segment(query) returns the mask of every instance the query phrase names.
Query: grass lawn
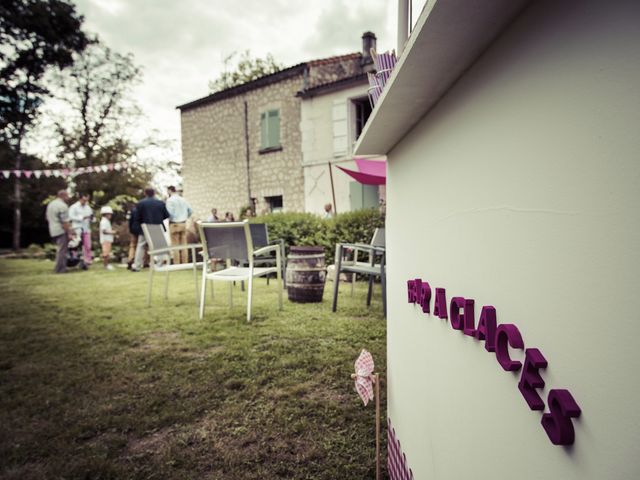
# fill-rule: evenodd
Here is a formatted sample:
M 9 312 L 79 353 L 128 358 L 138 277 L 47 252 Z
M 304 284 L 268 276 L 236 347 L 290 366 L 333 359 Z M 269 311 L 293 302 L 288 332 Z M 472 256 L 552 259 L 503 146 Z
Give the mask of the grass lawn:
M 386 361 L 385 342 L 386 323 L 383 318 L 378 284 L 370 311 L 365 305 L 365 283 L 359 285 L 352 299 L 347 285 L 340 295 L 338 313 L 331 313 L 331 282 L 327 285 L 323 304 L 292 304 L 285 299 L 283 312 L 277 310 L 276 284 L 259 280 L 254 295 L 254 320 L 246 324 L 246 296 L 235 286 L 233 310 L 228 308 L 227 286 L 217 283 L 215 301 L 209 298 L 204 320 L 198 320 L 190 272 L 172 273 L 168 300 L 163 299 L 161 276 L 156 276 L 153 305 L 146 308 L 147 273 L 132 273 L 120 268 L 110 273 L 95 265 L 87 272 L 74 271 L 64 275 L 53 275 L 51 262 L 31 260 L 0 260 L 0 479 L 266 479 L 270 478 L 350 480 L 375 478 L 374 406 L 364 407 L 354 391 L 350 375 L 361 348 L 370 349 L 383 379 Z M 383 428 L 386 419 L 383 394 Z

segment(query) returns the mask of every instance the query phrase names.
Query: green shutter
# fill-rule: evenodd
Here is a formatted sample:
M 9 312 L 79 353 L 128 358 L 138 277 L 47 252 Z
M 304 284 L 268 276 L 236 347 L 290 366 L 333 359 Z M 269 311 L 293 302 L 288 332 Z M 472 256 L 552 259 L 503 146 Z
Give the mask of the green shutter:
M 279 110 L 271 110 L 266 112 L 261 113 L 261 149 L 280 146 L 280 125 Z
M 264 148 L 263 149 L 268 147 L 268 135 L 267 114 L 263 112 L 261 115 L 261 148 Z
M 378 208 L 379 204 L 379 190 L 378 186 L 374 185 L 363 185 L 363 208 L 367 209 L 370 208 Z
M 349 185 L 350 189 L 350 203 L 351 211 L 359 210 L 363 208 L 363 196 L 362 185 L 355 181 L 351 181 Z
M 268 117 L 268 129 L 269 147 L 275 147 L 280 145 L 280 125 L 279 110 L 273 110 L 269 112 Z

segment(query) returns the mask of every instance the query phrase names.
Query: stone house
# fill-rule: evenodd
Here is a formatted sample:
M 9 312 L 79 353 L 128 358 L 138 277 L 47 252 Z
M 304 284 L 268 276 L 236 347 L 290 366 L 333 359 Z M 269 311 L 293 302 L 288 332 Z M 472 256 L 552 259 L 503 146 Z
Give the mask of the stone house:
M 375 47 L 375 35 L 367 31 L 363 36 L 363 52 L 331 57 L 302 63 L 244 84 L 221 91 L 179 106 L 181 117 L 181 128 L 184 188 L 185 196 L 191 203 L 198 218 L 206 218 L 213 207 L 217 208 L 219 215 L 229 210 L 237 216 L 243 206 L 253 205 L 257 213 L 276 211 L 305 211 L 305 182 L 302 164 L 301 106 L 305 92 L 343 82 L 347 84 L 355 79 L 366 82 L 364 73 L 373 67 L 369 50 Z

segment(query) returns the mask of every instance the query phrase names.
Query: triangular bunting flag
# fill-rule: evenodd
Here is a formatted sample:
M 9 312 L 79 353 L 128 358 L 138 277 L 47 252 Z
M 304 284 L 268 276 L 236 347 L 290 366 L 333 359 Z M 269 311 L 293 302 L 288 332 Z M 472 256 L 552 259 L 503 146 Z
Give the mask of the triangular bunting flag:
M 9 178 L 11 174 L 11 171 L 5 170 L 1 172 L 3 173 L 1 174 L 5 177 L 3 178 Z
M 26 178 L 30 178 L 32 176 L 33 172 L 31 171 L 26 171 L 26 170 L 22 172 L 23 174 Z
M 46 178 L 50 177 L 52 172 L 50 171 L 52 170 L 46 169 L 48 170 L 44 170 L 43 172 Z
M 61 171 L 59 170 L 53 170 L 52 173 L 55 178 L 56 176 L 56 178 L 61 176 Z
M 42 171 L 40 170 L 35 170 L 33 173 L 36 178 L 39 179 L 41 177 L 42 173 Z

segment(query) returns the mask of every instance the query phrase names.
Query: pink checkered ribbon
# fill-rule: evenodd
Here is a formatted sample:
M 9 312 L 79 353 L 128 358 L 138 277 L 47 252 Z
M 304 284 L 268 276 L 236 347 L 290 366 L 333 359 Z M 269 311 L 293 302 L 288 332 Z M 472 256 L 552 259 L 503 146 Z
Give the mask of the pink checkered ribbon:
M 374 362 L 371 354 L 367 350 L 363 349 L 355 363 L 355 374 L 352 374 L 352 378 L 355 379 L 355 388 L 360 397 L 363 401 L 365 406 L 369 403 L 368 402 L 374 399 L 373 387 L 374 379 L 373 373 L 374 367 Z
M 415 480 L 412 471 L 408 466 L 406 457 L 401 448 L 400 441 L 396 438 L 396 433 L 391 423 L 391 419 L 388 419 L 388 471 L 390 480 Z

